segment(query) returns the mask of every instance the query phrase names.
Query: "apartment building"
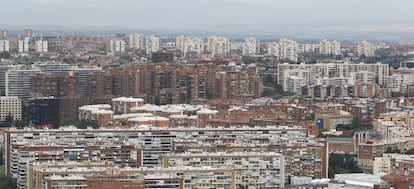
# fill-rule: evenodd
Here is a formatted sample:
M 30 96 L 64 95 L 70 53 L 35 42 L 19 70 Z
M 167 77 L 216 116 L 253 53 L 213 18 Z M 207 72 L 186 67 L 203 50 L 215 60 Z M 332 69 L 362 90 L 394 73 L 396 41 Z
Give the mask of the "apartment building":
M 146 36 L 145 42 L 145 46 L 146 54 L 149 54 L 157 52 L 161 49 L 161 38 L 160 36 L 156 36 L 152 35 L 147 37 Z
M 124 114 L 130 113 L 131 112 L 131 108 L 136 107 L 143 106 L 144 104 L 144 99 L 140 98 L 126 97 L 120 97 L 118 98 L 112 99 L 112 103 L 113 111 L 116 112 Z
M 44 53 L 48 52 L 48 41 L 44 40 L 42 38 L 36 41 L 35 42 L 35 52 L 40 53 Z
M 112 98 L 124 96 L 131 97 L 141 97 L 147 102 L 158 104 L 169 104 L 188 103 L 202 99 L 213 98 L 251 98 L 260 97 L 263 90 L 263 84 L 257 73 L 257 67 L 253 64 L 237 69 L 235 65 L 223 66 L 213 65 L 209 63 L 197 65 L 184 65 L 176 63 L 163 63 L 140 64 L 137 68 L 127 68 L 120 70 L 106 68 L 103 73 L 102 69 L 72 67 L 66 64 L 53 64 L 37 65 L 27 70 L 32 70 L 39 68 L 40 72 L 46 75 L 37 75 L 41 73 L 36 73 L 36 77 L 31 80 L 31 87 L 30 91 L 41 96 L 54 96 L 71 100 L 75 103 L 89 100 L 88 104 L 96 104 L 101 103 L 110 104 Z M 72 115 L 75 110 L 68 112 L 61 113 Z M 4 69 L 8 71 L 12 69 L 8 67 Z M 30 97 L 30 92 L 26 93 Z
M 10 50 L 10 44 L 8 40 L 0 40 L 0 52 L 9 52 Z
M 297 42 L 290 39 L 281 39 L 279 42 L 279 60 L 287 60 L 295 62 L 298 62 L 298 46 Z
M 225 56 L 229 54 L 230 50 L 230 44 L 229 39 L 228 39 L 224 37 L 212 36 L 207 38 L 207 51 L 210 52 L 212 57 L 221 56 Z
M 359 56 L 366 55 L 364 56 L 370 57 L 375 56 L 376 46 L 376 45 L 370 42 L 366 41 L 360 41 L 357 46 L 357 51 Z
M 30 87 L 31 83 L 31 79 L 42 72 L 40 69 L 36 68 L 32 69 L 31 68 L 27 69 L 18 69 L 8 70 L 5 74 L 5 95 L 8 96 L 16 96 L 20 98 L 22 102 L 23 103 L 27 103 L 29 99 L 31 96 Z
M 50 75 L 44 74 L 39 74 L 35 76 L 31 79 L 31 84 L 30 86 L 31 92 L 36 93 L 41 96 L 46 96 L 62 97 L 71 95 L 76 93 L 76 78 L 73 78 L 75 77 L 69 75 L 69 73 L 65 73 L 67 74 L 53 74 L 55 75 L 49 74 Z
M 237 188 L 245 187 L 268 188 L 284 188 L 284 165 L 283 156 L 280 154 L 272 152 L 265 152 L 261 153 L 253 152 L 235 152 L 201 153 L 193 152 L 195 153 L 171 154 L 162 155 L 163 161 L 163 167 L 188 166 L 194 167 L 207 166 L 218 168 L 225 166 L 231 167 L 237 170 L 237 175 L 235 181 Z
M 321 41 L 320 40 L 319 49 L 319 53 L 325 55 L 335 55 L 333 56 L 341 55 L 341 46 L 340 42 L 336 41 L 337 40 L 331 41 L 329 41 L 325 39 Z
M 146 49 L 145 48 L 145 41 L 143 35 L 139 33 L 135 33 L 129 36 L 129 46 L 130 48 L 134 48 L 140 50 Z
M 21 120 L 22 118 L 22 110 L 21 101 L 18 97 L 8 96 L 0 96 L 0 120 L 3 121 L 10 115 L 13 120 Z
M 5 131 L 5 173 L 17 179 L 22 187 L 26 181 L 27 170 L 26 165 L 32 162 L 53 161 L 58 162 L 69 161 L 89 161 L 94 162 L 109 161 L 121 167 L 158 167 L 163 164 L 162 157 L 169 154 L 194 153 L 224 153 L 237 152 L 241 154 L 249 152 L 261 154 L 268 152 L 280 152 L 283 157 L 285 164 L 284 172 L 279 172 L 286 180 L 288 176 L 308 176 L 316 178 L 323 178 L 327 176 L 327 161 L 326 146 L 318 142 L 312 136 L 308 136 L 307 129 L 300 127 L 275 126 L 259 127 L 242 126 L 223 128 L 209 128 L 179 127 L 175 128 L 157 127 L 143 127 L 105 129 L 88 129 L 84 130 L 67 127 L 46 130 L 38 129 L 15 130 L 11 129 Z M 274 158 L 275 167 L 278 161 Z M 253 157 L 247 161 L 255 161 Z M 171 169 L 176 168 L 171 164 Z M 265 161 L 274 161 L 268 159 Z
M 246 38 L 244 44 L 243 42 L 242 51 L 242 55 L 246 56 L 247 55 L 255 55 L 259 53 L 260 53 L 260 42 L 255 39 L 256 38 L 250 37 L 248 38 Z
M 381 85 L 384 85 L 386 80 L 389 75 L 389 67 L 387 64 L 383 64 L 379 63 L 373 64 L 360 63 L 356 64 L 348 63 L 334 63 L 300 64 L 291 64 L 286 63 L 282 64 L 278 64 L 277 68 L 278 70 L 278 82 L 286 92 L 288 88 L 288 82 L 290 77 L 295 76 L 303 80 L 305 84 L 304 86 L 329 85 L 354 85 L 358 83 L 370 84 L 371 83 L 377 82 Z
M 136 189 L 145 188 L 154 189 L 171 188 L 175 189 L 198 188 L 205 188 L 236 189 L 236 184 L 235 179 L 238 175 L 237 171 L 233 168 L 229 167 L 212 168 L 207 166 L 196 167 L 182 166 L 184 167 L 165 168 L 161 167 L 151 168 L 122 168 L 116 167 L 112 164 L 107 162 L 96 163 L 86 162 L 75 162 L 69 161 L 68 164 L 60 163 L 36 163 L 29 166 L 28 187 L 35 189 L 54 188 L 67 186 L 85 189 Z
M 29 37 L 25 37 L 21 40 L 19 40 L 18 45 L 18 52 L 21 53 L 28 53 L 29 51 L 29 43 L 30 39 Z
M 138 96 L 137 81 L 138 83 L 138 72 L 131 69 L 129 70 L 109 70 L 104 73 L 96 73 L 92 75 L 87 76 L 86 85 L 87 90 L 86 91 L 86 96 L 90 99 L 92 104 L 101 103 L 111 103 L 111 99 L 115 97 L 126 96 L 134 96 L 134 97 Z
M 191 53 L 191 52 L 195 53 L 200 54 L 204 51 L 204 43 L 203 39 L 197 37 L 183 36 L 179 36 L 177 37 L 176 38 L 176 49 L 177 49 L 182 53 L 183 57 L 187 57 L 187 53 Z
M 79 162 L 70 161 L 66 162 L 36 162 L 29 165 L 27 177 L 27 188 L 40 189 L 68 186 L 80 188 L 95 189 L 109 188 L 107 189 L 124 188 L 146 188 L 145 177 L 139 174 L 137 169 L 136 174 L 132 173 L 124 174 L 124 170 L 117 168 L 113 168 L 114 164 L 106 161 L 98 162 Z M 150 182 L 147 184 L 159 184 L 159 188 L 166 188 L 171 187 L 174 182 L 176 186 L 180 184 L 180 178 L 174 178 L 170 175 L 162 177 L 162 175 L 152 175 L 152 178 L 147 178 Z M 162 185 L 162 181 L 166 181 L 166 185 Z

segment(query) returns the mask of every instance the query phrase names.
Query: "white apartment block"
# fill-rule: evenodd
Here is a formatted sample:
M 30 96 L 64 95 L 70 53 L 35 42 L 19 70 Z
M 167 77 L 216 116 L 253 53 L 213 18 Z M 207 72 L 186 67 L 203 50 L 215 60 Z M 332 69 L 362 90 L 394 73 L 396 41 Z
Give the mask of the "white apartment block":
M 41 39 L 36 41 L 35 42 L 35 52 L 40 53 L 48 52 L 48 41 L 46 41 Z
M 282 155 L 274 152 L 265 152 L 261 153 L 255 152 L 220 152 L 218 153 L 193 153 L 171 154 L 167 154 L 163 156 L 163 167 L 178 167 L 185 166 L 200 167 L 207 166 L 215 168 L 219 168 L 226 166 L 236 169 L 238 174 L 235 180 L 236 186 L 245 186 L 249 188 L 284 188 L 284 160 Z
M 298 52 L 301 53 L 308 53 L 315 52 L 315 49 L 319 46 L 315 44 L 299 44 L 298 47 L 299 45 Z
M 0 38 L 5 39 L 7 39 L 9 36 L 9 31 L 7 30 L 3 30 L 2 29 Z
M 229 189 L 236 189 L 237 186 L 235 180 L 239 175 L 235 168 L 229 167 L 212 168 L 207 166 L 197 167 L 186 166 L 169 168 L 160 167 L 150 168 L 124 168 L 116 167 L 110 162 L 74 162 L 70 161 L 66 163 L 57 162 L 47 163 L 35 163 L 29 166 L 30 173 L 28 174 L 27 187 L 33 189 L 42 189 L 65 188 L 67 187 L 83 189 L 88 187 L 87 179 L 94 181 L 103 181 L 98 179 L 103 178 L 111 184 L 111 178 L 120 178 L 125 183 L 129 184 L 144 181 L 146 189 L 159 189 L 168 188 L 172 189 L 189 188 L 206 188 Z
M 320 54 L 329 55 L 341 55 L 341 45 L 338 41 L 334 40 L 335 41 L 329 41 L 325 39 L 321 41 L 320 40 L 319 51 Z
M 386 175 L 391 174 L 391 170 L 392 170 L 391 166 L 391 162 L 392 154 L 383 154 L 383 156 L 381 157 L 376 157 L 374 158 L 373 167 L 373 174 L 376 175 Z
M 9 96 L 1 96 L 0 99 L 0 120 L 3 121 L 5 120 L 8 115 L 10 115 L 12 116 L 14 120 L 21 120 L 22 116 L 21 104 L 21 100 L 17 97 Z
M 355 83 L 356 84 L 362 84 L 371 83 L 375 83 L 375 73 L 373 72 L 365 71 L 362 71 L 358 72 L 354 72 L 350 73 L 351 77 Z
M 141 50 L 145 48 L 145 43 L 143 35 L 139 33 L 136 33 L 129 36 L 129 47 L 132 48 Z
M 357 48 L 358 56 L 360 56 L 364 55 L 368 57 L 375 56 L 376 46 L 376 45 L 370 42 L 364 41 L 362 41 L 358 43 Z
M 28 101 L 31 96 L 30 89 L 31 81 L 32 77 L 36 76 L 38 74 L 42 73 L 40 69 L 33 68 L 31 69 L 16 69 L 8 70 L 5 74 L 5 96 L 15 96 L 19 97 L 22 101 L 24 103 Z
M 109 43 L 109 47 L 108 51 L 113 52 L 125 52 L 125 41 L 121 40 L 110 40 Z
M 99 67 L 88 67 L 80 68 L 76 66 L 72 66 L 68 64 L 54 63 L 36 63 L 29 67 L 26 67 L 22 65 L 0 65 L 0 95 L 4 96 L 18 96 L 23 100 L 30 97 L 30 81 L 32 76 L 41 73 L 59 74 L 60 73 L 68 73 L 72 75 L 76 78 L 78 87 L 76 89 L 79 94 L 86 94 L 86 84 L 87 76 L 92 74 L 103 70 Z M 7 95 L 6 90 L 8 89 L 9 95 Z M 22 99 L 22 94 L 25 98 Z M 6 78 L 6 73 L 8 74 Z
M 376 175 L 387 175 L 391 174 L 402 175 L 411 175 L 413 170 L 414 170 L 414 156 L 412 155 L 399 154 L 395 153 L 391 153 L 389 154 L 385 154 L 384 153 L 382 157 L 375 157 L 373 164 L 373 174 Z
M 203 48 L 204 43 L 203 39 L 196 37 L 182 36 L 178 36 L 177 38 L 176 36 L 176 41 L 175 46 L 176 44 L 176 49 L 180 50 L 182 52 L 184 56 L 188 53 L 186 52 L 195 52 L 198 54 L 202 53 L 204 46 Z
M 289 76 L 287 79 L 286 83 L 287 85 L 286 91 L 294 93 L 299 93 L 301 92 L 301 88 L 302 86 L 306 86 L 305 80 L 300 77 L 296 76 Z
M 267 54 L 272 56 L 276 56 L 279 57 L 279 52 L 280 48 L 278 43 L 268 43 L 267 46 Z
M 236 180 L 242 184 L 248 184 L 253 180 L 260 180 L 264 185 L 269 184 L 282 185 L 281 179 L 286 181 L 288 176 L 309 176 L 322 179 L 322 153 L 323 145 L 316 141 L 313 136 L 309 136 L 306 129 L 298 126 L 289 127 L 285 126 L 251 127 L 247 126 L 224 128 L 205 128 L 185 127 L 177 128 L 149 127 L 137 127 L 125 129 L 118 128 L 114 129 L 78 129 L 70 127 L 64 127 L 57 129 L 44 130 L 40 129 L 28 129 L 22 130 L 10 129 L 5 132 L 5 173 L 18 179 L 19 187 L 24 189 L 29 177 L 27 167 L 31 162 L 61 162 L 74 161 L 81 162 L 85 161 L 96 162 L 109 161 L 121 167 L 128 166 L 133 167 L 156 168 L 164 165 L 163 157 L 170 157 L 204 154 L 205 160 L 200 157 L 196 157 L 179 161 L 174 164 L 168 164 L 168 169 L 179 169 L 181 164 L 193 164 L 194 169 L 209 164 L 211 168 L 218 169 L 224 168 L 228 169 L 245 170 L 236 173 Z M 235 162 L 228 166 L 219 163 L 224 160 Z M 275 178 L 270 182 L 265 182 L 265 180 Z M 193 178 L 189 175 L 188 179 L 198 179 L 198 177 Z M 211 178 L 214 178 L 214 174 L 210 174 Z M 260 135 L 260 140 L 256 137 Z
M 30 39 L 29 37 L 25 37 L 23 40 L 19 40 L 18 48 L 18 52 L 22 53 L 29 52 L 29 43 Z
M 285 59 L 296 62 L 298 61 L 298 50 L 299 46 L 298 46 L 297 42 L 290 39 L 281 39 L 279 42 L 279 59 L 281 60 L 285 60 Z
M 146 38 L 145 45 L 146 53 L 149 54 L 157 52 L 161 49 L 161 38 L 162 37 L 158 36 L 151 35 Z
M 255 38 L 251 37 L 247 38 L 246 37 L 244 44 L 243 42 L 242 51 L 242 55 L 256 55 L 260 50 L 260 44 Z
M 408 86 L 414 84 L 414 68 L 398 68 L 398 69 L 394 71 L 394 73 L 386 79 L 386 84 L 387 88 L 390 88 L 392 92 L 397 92 L 406 93 L 408 89 L 407 85 Z
M 355 85 L 356 81 L 361 82 L 374 82 L 377 80 L 380 85 L 385 84 L 386 80 L 389 76 L 389 65 L 380 63 L 372 64 L 360 63 L 356 64 L 350 63 L 329 63 L 307 64 L 291 64 L 285 63 L 283 64 L 278 64 L 278 81 L 286 92 L 288 87 L 287 84 L 288 78 L 291 76 L 297 76 L 301 79 L 305 81 L 305 86 L 315 85 L 319 85 L 325 82 L 340 82 L 341 85 L 345 81 L 350 82 L 344 84 Z
M 0 52 L 8 52 L 10 51 L 10 47 L 9 42 L 8 40 L 0 40 Z
M 211 53 L 212 57 L 219 56 L 225 56 L 229 54 L 230 50 L 230 43 L 228 39 L 224 37 L 210 36 L 212 37 L 208 37 L 207 42 L 207 51 Z
M 414 128 L 414 113 L 412 112 L 391 112 L 389 113 L 384 113 L 380 115 L 380 119 L 378 119 L 374 120 L 373 124 L 377 128 L 377 132 L 382 136 L 384 141 L 389 142 L 393 142 L 406 140 L 403 138 L 409 137 L 411 132 L 412 128 Z M 391 101 L 387 106 L 391 108 L 395 108 L 396 106 L 394 101 Z

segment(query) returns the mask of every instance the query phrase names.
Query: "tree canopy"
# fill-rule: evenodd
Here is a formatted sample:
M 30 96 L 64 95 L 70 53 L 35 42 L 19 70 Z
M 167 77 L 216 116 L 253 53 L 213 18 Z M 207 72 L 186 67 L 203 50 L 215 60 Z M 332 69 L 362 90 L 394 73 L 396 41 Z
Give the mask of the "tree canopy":
M 66 118 L 68 119 L 64 119 L 61 123 L 61 125 L 69 126 L 72 125 L 80 129 L 86 129 L 87 127 L 91 127 L 95 129 L 99 128 L 100 126 L 98 121 L 94 120 L 88 120 L 84 119 L 80 120 L 76 118 Z
M 353 156 L 349 154 L 341 154 L 331 153 L 329 156 L 329 163 L 328 174 L 329 178 L 333 178 L 335 174 L 350 173 L 361 173 L 362 171 L 360 167 L 357 164 Z

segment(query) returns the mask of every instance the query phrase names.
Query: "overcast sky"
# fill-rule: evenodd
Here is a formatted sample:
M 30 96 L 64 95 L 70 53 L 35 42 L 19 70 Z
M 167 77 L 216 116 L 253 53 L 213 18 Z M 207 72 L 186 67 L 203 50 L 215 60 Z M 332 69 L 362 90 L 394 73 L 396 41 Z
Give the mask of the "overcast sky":
M 230 29 L 253 26 L 271 26 L 275 28 L 280 25 L 292 23 L 302 23 L 307 24 L 312 23 L 319 24 L 337 22 L 390 22 L 398 21 L 405 22 L 414 21 L 414 0 L 0 0 L 1 7 L 0 16 L 0 24 L 6 24 L 22 26 L 43 25 L 78 26 L 107 26 L 124 27 L 140 29 L 202 29 L 207 28 Z

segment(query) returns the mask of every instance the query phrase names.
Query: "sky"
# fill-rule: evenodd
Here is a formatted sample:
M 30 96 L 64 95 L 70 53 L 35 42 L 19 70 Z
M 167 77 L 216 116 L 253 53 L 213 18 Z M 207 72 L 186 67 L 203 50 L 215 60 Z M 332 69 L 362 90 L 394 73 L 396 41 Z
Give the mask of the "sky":
M 0 0 L 1 7 L 0 16 L 0 24 L 4 25 L 25 26 L 53 25 L 60 26 L 79 26 L 122 27 L 136 29 L 159 30 L 240 30 L 271 30 L 283 28 L 312 28 L 312 26 L 343 27 L 345 23 L 348 29 L 357 22 L 361 28 L 364 23 L 376 24 L 377 29 L 392 29 L 414 25 L 414 0 L 408 0 Z M 409 23 L 403 26 L 394 24 L 398 22 Z

